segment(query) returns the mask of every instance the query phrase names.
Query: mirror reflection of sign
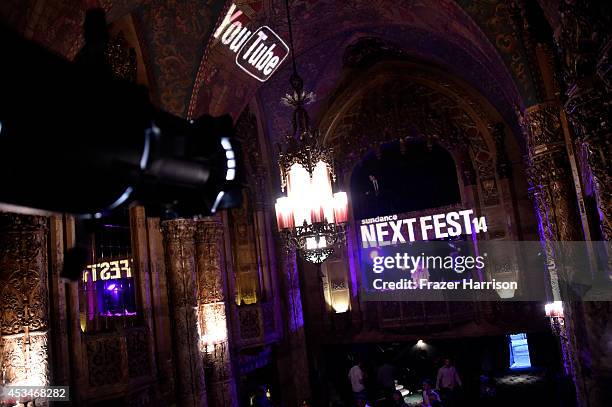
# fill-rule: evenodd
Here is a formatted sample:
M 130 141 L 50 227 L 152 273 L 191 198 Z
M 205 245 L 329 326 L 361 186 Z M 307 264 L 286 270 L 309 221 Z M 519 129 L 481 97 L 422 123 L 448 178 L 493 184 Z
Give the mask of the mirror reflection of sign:
M 213 34 L 214 38 L 218 39 L 237 55 L 235 61 L 239 67 L 251 76 L 262 82 L 266 81 L 280 66 L 289 53 L 289 47 L 269 26 L 263 26 L 253 32 L 246 27 L 248 20 L 242 11 L 232 4 L 217 30 Z
M 118 259 L 120 260 L 105 261 L 90 265 L 87 266 L 83 274 L 83 282 L 88 282 L 90 275 L 92 280 L 92 281 L 117 279 L 122 278 L 128 278 L 132 276 L 131 271 L 131 259 Z

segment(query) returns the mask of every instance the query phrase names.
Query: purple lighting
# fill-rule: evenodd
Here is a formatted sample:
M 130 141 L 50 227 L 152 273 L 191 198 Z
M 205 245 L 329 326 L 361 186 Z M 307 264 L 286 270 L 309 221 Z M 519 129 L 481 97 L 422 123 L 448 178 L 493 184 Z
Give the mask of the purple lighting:
M 114 312 L 108 311 L 105 313 L 101 313 L 100 315 L 105 317 L 122 316 L 134 316 L 138 313 L 134 312 L 131 312 L 126 309 L 122 312 Z
M 131 278 L 122 278 L 118 279 L 111 279 L 97 282 L 99 288 L 96 293 L 98 308 L 100 315 L 105 316 L 120 316 L 135 315 L 136 309 L 134 287 L 131 283 Z

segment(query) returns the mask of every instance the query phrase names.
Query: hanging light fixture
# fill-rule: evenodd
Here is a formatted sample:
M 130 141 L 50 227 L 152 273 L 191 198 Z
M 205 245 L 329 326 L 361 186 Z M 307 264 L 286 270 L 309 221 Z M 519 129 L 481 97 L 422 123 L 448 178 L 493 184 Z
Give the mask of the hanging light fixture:
M 279 163 L 281 182 L 281 190 L 288 195 L 277 199 L 275 206 L 278 228 L 288 249 L 296 248 L 304 259 L 312 263 L 319 264 L 326 260 L 333 252 L 335 247 L 345 242 L 345 230 L 348 212 L 348 201 L 346 192 L 333 192 L 332 184 L 336 179 L 333 163 L 333 151 L 320 143 L 320 130 L 311 127 L 305 106 L 314 100 L 314 94 L 303 90 L 303 80 L 297 73 L 288 0 L 285 1 L 286 6 L 293 70 L 290 81 L 293 92 L 280 99 L 284 104 L 293 108 L 292 129 L 286 136 L 284 150 L 279 144 Z

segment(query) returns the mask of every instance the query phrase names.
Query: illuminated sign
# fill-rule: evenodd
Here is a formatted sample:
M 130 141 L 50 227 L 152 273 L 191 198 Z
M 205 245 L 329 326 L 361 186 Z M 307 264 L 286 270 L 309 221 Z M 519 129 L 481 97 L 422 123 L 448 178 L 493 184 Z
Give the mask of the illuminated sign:
M 220 25 L 213 34 L 214 38 L 218 39 L 237 55 L 235 61 L 239 67 L 251 76 L 262 82 L 266 81 L 277 70 L 289 53 L 289 47 L 269 26 L 262 26 L 253 32 L 246 27 L 246 17 L 241 10 L 237 9 L 236 5 L 232 4 Z
M 454 237 L 464 234 L 470 235 L 488 231 L 485 217 L 476 217 L 471 209 L 411 218 L 400 219 L 397 215 L 382 216 L 361 220 L 360 231 L 363 248 L 401 244 L 418 240 L 443 239 Z
M 123 278 L 127 278 L 132 276 L 131 269 L 131 259 L 117 259 L 119 260 L 105 261 L 90 265 L 87 265 L 83 275 L 83 282 L 88 282 L 90 275 L 93 282 L 100 280 L 102 281 Z

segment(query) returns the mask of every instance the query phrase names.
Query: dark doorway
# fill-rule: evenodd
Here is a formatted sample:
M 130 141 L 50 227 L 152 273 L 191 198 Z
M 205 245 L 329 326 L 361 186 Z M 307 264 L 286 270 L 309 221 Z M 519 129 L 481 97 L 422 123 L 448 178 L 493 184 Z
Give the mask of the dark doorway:
M 351 196 L 355 220 L 385 215 L 408 212 L 460 203 L 461 199 L 455 163 L 449 152 L 437 145 L 428 146 L 422 142 L 407 143 L 403 152 L 398 141 L 383 146 L 379 157 L 371 153 L 354 169 L 351 179 Z

